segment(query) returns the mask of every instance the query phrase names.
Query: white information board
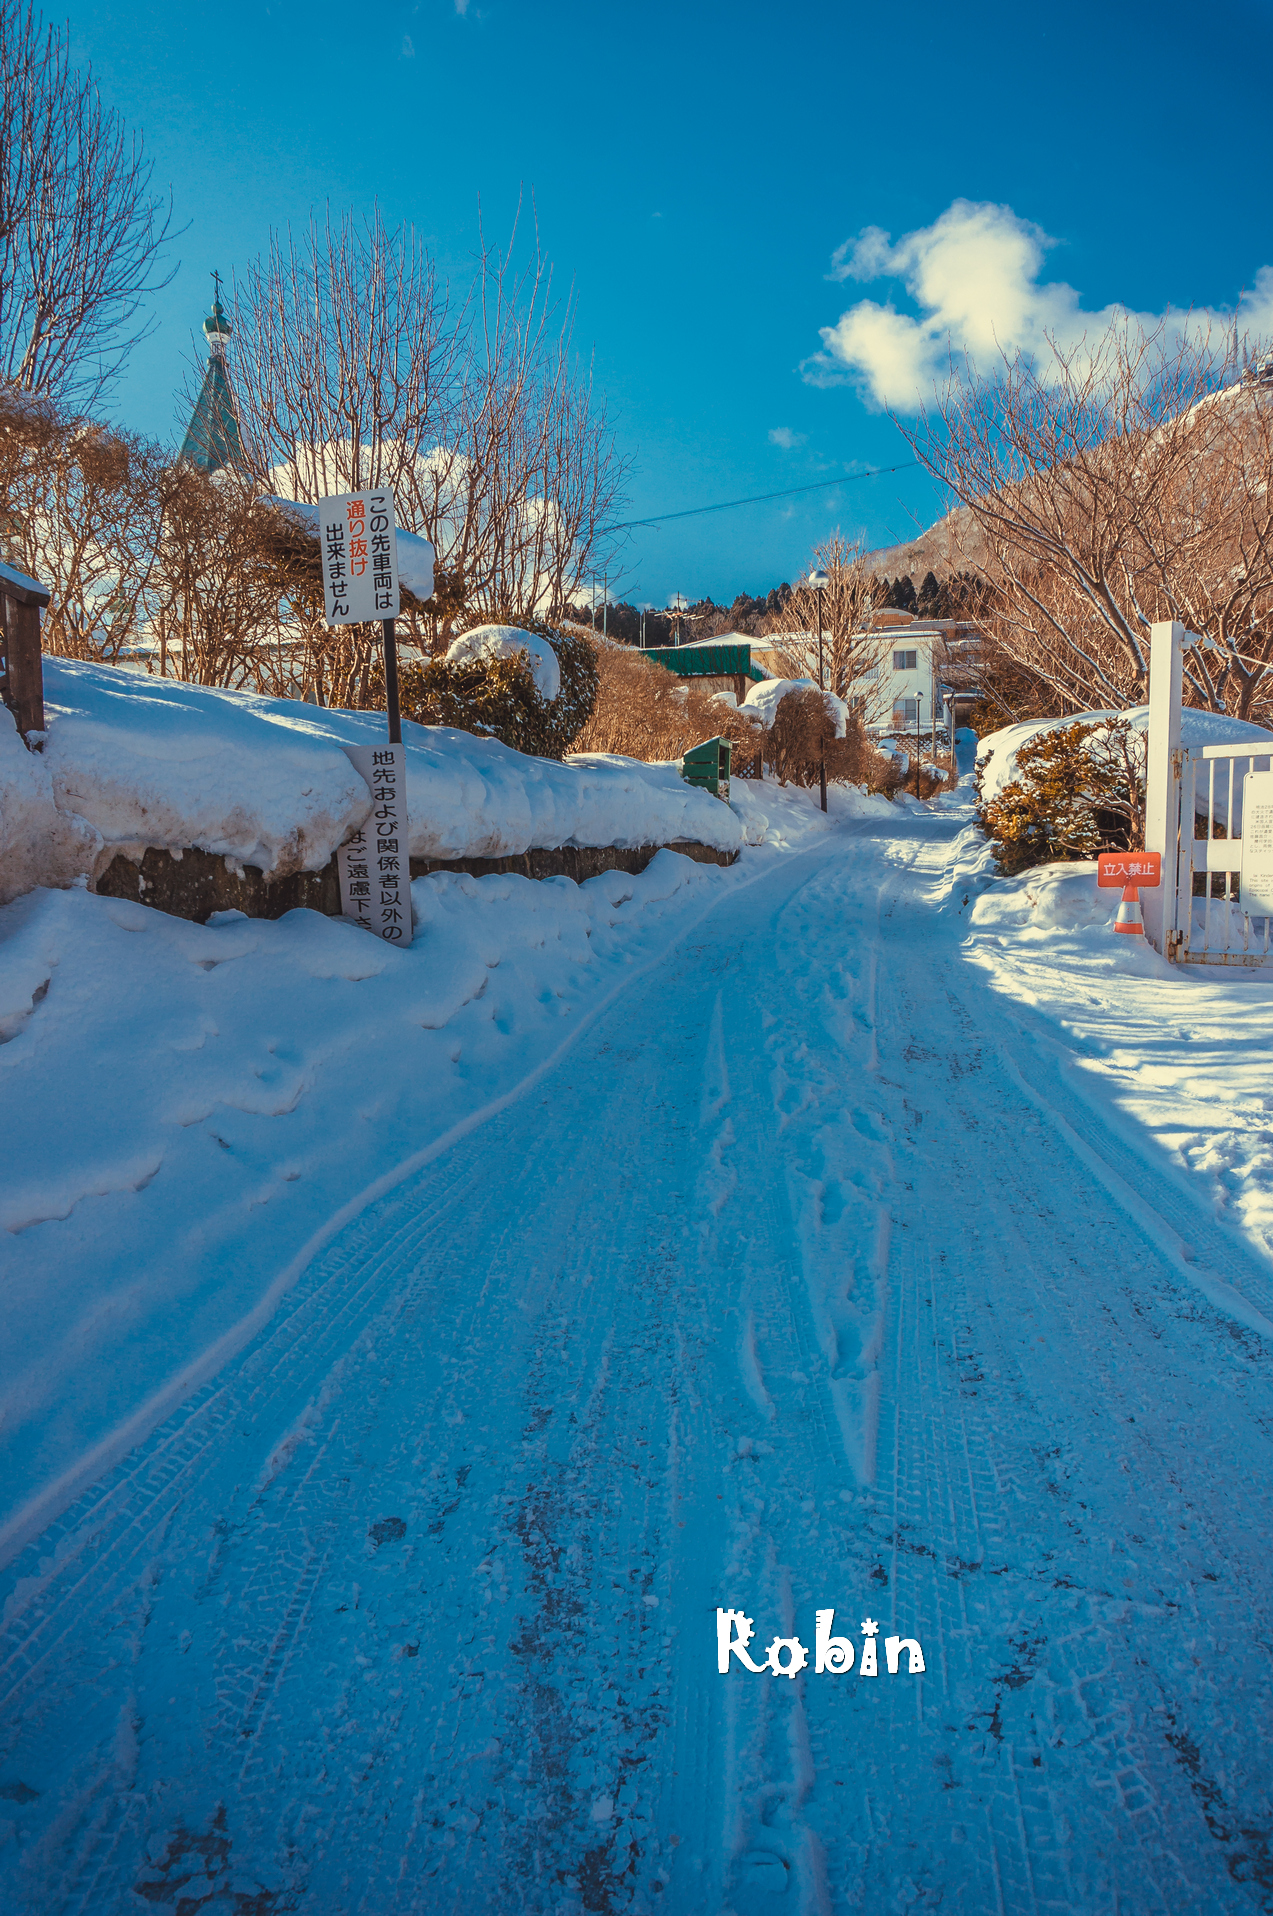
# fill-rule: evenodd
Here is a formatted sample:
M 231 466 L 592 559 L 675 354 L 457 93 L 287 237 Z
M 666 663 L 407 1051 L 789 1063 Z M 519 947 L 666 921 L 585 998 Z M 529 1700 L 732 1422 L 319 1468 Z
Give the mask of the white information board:
M 318 505 L 326 616 L 329 626 L 397 619 L 400 609 L 395 510 L 392 492 L 382 489 L 322 498 Z
M 405 779 L 405 746 L 385 743 L 364 747 L 345 747 L 346 754 L 370 787 L 373 802 L 372 813 L 364 827 L 337 851 L 342 912 L 389 941 L 404 946 L 411 944 L 412 926 Z
M 1273 771 L 1248 773 L 1244 776 L 1241 849 L 1241 904 L 1244 912 L 1250 916 L 1263 917 L 1273 913 Z

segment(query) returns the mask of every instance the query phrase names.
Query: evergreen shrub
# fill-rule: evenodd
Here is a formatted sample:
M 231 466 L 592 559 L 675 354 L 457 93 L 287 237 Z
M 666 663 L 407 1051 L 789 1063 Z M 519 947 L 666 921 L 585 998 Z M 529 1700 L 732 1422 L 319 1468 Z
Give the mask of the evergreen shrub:
M 592 713 L 597 700 L 598 676 L 594 649 L 585 638 L 556 629 L 539 620 L 502 615 L 488 622 L 507 624 L 545 639 L 557 656 L 562 684 L 557 700 L 547 702 L 539 693 L 527 660 L 521 657 L 451 663 L 444 658 L 402 667 L 398 678 L 402 715 L 418 723 L 443 726 L 495 737 L 515 750 L 531 755 L 561 760 Z
M 1048 730 L 1016 753 L 1018 775 L 978 812 L 979 824 L 994 844 L 996 862 L 1003 874 L 1014 874 L 1044 863 L 1093 860 L 1102 849 L 1131 849 L 1143 841 L 1145 741 L 1123 719 L 1079 723 Z M 978 765 L 979 788 L 983 767 Z

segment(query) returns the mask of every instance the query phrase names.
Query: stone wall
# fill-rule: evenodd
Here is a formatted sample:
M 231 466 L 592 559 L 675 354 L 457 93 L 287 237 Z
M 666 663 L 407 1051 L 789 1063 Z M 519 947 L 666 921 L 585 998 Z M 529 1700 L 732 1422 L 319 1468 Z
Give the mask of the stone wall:
M 224 857 L 192 848 L 178 854 L 152 848 L 146 851 L 140 865 L 121 854 L 116 856 L 94 885 L 98 893 L 137 901 L 202 924 L 215 912 L 234 909 L 253 917 L 276 918 L 300 906 L 332 916 L 341 915 L 336 858 L 320 871 L 273 878 L 254 867 L 231 868 Z M 537 880 L 563 875 L 578 883 L 612 869 L 639 874 L 663 847 L 650 845 L 631 848 L 581 847 L 538 848 L 505 857 L 450 860 L 410 860 L 412 879 L 436 871 L 464 872 L 476 876 L 515 873 Z M 705 864 L 731 865 L 739 855 L 691 841 L 675 841 L 667 847 Z

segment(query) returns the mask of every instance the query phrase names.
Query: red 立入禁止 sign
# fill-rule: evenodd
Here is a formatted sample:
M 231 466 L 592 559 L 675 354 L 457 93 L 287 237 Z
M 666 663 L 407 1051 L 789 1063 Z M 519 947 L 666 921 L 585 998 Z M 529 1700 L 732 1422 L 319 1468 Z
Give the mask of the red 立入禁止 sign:
M 1098 858 L 1098 886 L 1105 888 L 1124 888 L 1128 886 L 1154 888 L 1161 884 L 1161 854 L 1156 852 L 1134 851 L 1102 852 Z

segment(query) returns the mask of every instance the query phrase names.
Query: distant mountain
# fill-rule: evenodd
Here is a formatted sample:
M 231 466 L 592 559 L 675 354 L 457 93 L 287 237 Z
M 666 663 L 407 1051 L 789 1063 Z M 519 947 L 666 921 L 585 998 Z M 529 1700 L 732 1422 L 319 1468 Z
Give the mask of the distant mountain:
M 907 575 L 919 581 L 930 571 L 942 580 L 960 571 L 975 571 L 981 568 L 988 556 L 984 540 L 973 516 L 967 507 L 957 507 L 909 541 L 868 552 L 865 560 L 872 571 L 891 578 Z

